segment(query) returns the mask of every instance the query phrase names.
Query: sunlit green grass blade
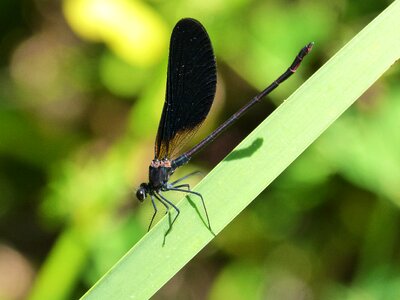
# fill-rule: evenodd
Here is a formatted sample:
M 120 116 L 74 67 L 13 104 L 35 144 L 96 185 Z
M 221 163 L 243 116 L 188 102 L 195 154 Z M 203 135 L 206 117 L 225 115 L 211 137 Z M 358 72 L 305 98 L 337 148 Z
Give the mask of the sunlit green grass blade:
M 393 64 L 400 56 L 400 2 L 396 1 L 353 39 L 286 101 L 201 182 L 196 188 L 205 198 L 213 229 L 216 235 L 234 218 L 292 162 Z M 200 201 L 194 197 L 189 202 L 186 198 L 178 204 L 182 212 L 169 235 L 164 239 L 165 232 L 168 228 L 168 219 L 164 218 L 159 224 L 127 253 L 84 297 L 84 299 L 146 299 L 150 297 L 170 279 L 214 237 L 204 224 L 204 214 Z M 314 51 L 318 51 L 318 40 L 316 44 Z

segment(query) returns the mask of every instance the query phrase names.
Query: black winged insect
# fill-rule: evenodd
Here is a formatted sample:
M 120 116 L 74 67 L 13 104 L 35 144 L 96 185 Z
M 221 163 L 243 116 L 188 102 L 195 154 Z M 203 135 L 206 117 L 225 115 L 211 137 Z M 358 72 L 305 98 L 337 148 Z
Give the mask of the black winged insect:
M 181 211 L 169 200 L 164 196 L 164 192 L 176 191 L 197 196 L 201 201 L 206 214 L 209 229 L 211 229 L 210 222 L 204 200 L 201 194 L 191 190 L 189 185 L 181 182 L 198 172 L 193 172 L 173 182 L 168 182 L 171 176 L 177 168 L 185 164 L 195 155 L 238 119 L 249 109 L 277 87 L 294 73 L 301 63 L 303 59 L 312 49 L 313 43 L 308 44 L 300 50 L 290 67 L 272 83 L 199 143 L 189 150 L 179 155 L 179 151 L 197 131 L 209 113 L 215 95 L 217 82 L 215 57 L 209 36 L 199 21 L 190 18 L 186 18 L 179 21 L 175 26 L 171 35 L 168 65 L 166 96 L 155 144 L 155 155 L 149 166 L 149 183 L 142 183 L 136 193 L 138 200 L 143 202 L 149 195 L 151 200 L 154 210 L 149 226 L 149 231 L 157 213 L 156 199 L 165 207 L 168 213 L 171 206 L 177 214 L 170 224 L 171 228 Z

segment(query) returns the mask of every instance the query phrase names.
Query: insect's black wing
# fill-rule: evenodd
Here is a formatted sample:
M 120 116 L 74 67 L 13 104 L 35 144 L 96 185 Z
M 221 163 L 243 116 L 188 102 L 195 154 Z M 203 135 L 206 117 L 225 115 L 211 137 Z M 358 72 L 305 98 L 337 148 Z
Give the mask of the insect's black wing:
M 187 18 L 179 21 L 174 28 L 171 36 L 168 69 L 166 97 L 159 126 L 155 144 L 155 158 L 161 159 L 166 158 L 173 158 L 188 139 L 190 139 L 205 119 L 211 107 L 216 91 L 216 66 L 215 59 L 211 43 L 208 34 L 202 25 L 196 20 Z

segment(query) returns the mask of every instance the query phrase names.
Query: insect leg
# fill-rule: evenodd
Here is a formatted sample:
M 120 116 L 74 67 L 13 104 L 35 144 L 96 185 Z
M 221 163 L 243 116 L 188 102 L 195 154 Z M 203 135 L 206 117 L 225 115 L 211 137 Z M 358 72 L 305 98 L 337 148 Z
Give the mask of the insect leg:
M 170 190 L 182 192 L 192 194 L 197 196 L 200 197 L 203 206 L 205 211 L 209 228 L 211 228 L 210 222 L 208 214 L 203 197 L 200 193 L 188 190 L 185 190 L 174 187 L 170 188 L 167 189 Z
M 190 190 L 190 185 L 188 184 L 180 184 L 182 185 L 172 186 L 168 187 L 170 188 L 166 188 L 169 190 L 171 188 L 187 188 L 187 190 Z
M 197 174 L 201 174 L 203 172 L 197 171 L 195 171 L 186 175 L 171 183 L 169 184 L 172 186 L 173 186 L 182 181 L 192 176 Z
M 154 198 L 151 194 L 150 196 L 151 200 L 154 210 L 153 217 L 152 215 L 151 221 L 148 228 L 148 231 L 150 231 L 151 226 L 157 213 L 158 212 L 157 207 L 155 203 Z
M 171 223 L 171 227 L 176 220 L 180 213 L 180 211 L 172 202 L 167 199 L 159 192 L 157 193 L 155 193 L 155 197 L 161 202 L 165 202 L 164 205 L 168 205 L 167 204 L 173 207 L 177 213 L 177 214 Z

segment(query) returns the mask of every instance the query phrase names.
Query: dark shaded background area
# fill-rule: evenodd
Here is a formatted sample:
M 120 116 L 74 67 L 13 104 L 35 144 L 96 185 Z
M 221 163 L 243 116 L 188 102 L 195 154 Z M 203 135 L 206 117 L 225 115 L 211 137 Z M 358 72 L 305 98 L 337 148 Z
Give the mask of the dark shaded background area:
M 299 49 L 310 41 L 315 41 L 316 47 L 295 75 L 181 170 L 176 177 L 198 169 L 207 172 L 223 158 L 305 80 L 388 5 L 389 1 L 276 1 L 243 0 L 193 1 L 109 1 L 103 0 L 23 1 L 1 0 L 0 5 L 0 299 L 75 299 L 82 295 L 129 249 L 145 234 L 152 210 L 150 203 L 139 206 L 132 194 L 139 183 L 146 180 L 148 165 L 153 155 L 153 144 L 164 99 L 169 35 L 176 21 L 183 17 L 193 17 L 200 20 L 208 30 L 215 49 L 218 65 L 218 91 L 211 114 L 193 143 L 197 142 L 285 70 Z M 155 299 L 396 299 L 400 293 L 400 212 L 400 108 L 399 67 L 395 64 L 374 86 L 271 185 L 203 251 L 156 294 Z

